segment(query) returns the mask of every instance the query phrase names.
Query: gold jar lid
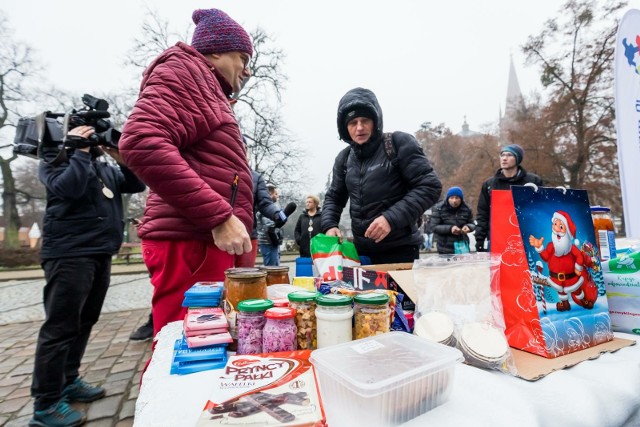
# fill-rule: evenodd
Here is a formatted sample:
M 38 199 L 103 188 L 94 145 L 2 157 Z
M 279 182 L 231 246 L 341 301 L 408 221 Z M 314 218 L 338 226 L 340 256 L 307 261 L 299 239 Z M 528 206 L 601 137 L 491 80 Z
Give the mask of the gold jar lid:
M 225 277 L 232 279 L 245 279 L 262 278 L 266 277 L 267 273 L 257 268 L 231 268 L 226 270 L 225 271 Z
M 290 267 L 286 266 L 260 266 L 259 269 L 268 273 L 277 273 L 288 272 Z

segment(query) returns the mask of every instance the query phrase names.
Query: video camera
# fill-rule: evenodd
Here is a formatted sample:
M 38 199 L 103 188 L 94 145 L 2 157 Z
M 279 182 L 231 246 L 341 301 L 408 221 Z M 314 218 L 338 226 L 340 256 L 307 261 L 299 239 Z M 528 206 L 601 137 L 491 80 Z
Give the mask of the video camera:
M 19 119 L 13 144 L 13 153 L 38 159 L 43 149 L 56 149 L 60 151 L 65 148 L 71 149 L 98 146 L 104 146 L 117 149 L 121 133 L 113 128 L 111 122 L 107 120 L 110 116 L 108 110 L 109 106 L 108 101 L 86 94 L 81 98 L 85 106 L 78 110 L 74 109 L 69 113 L 54 113 L 47 111 L 35 117 Z M 96 132 L 88 138 L 84 138 L 72 136 L 67 137 L 68 131 L 81 125 L 92 126 Z

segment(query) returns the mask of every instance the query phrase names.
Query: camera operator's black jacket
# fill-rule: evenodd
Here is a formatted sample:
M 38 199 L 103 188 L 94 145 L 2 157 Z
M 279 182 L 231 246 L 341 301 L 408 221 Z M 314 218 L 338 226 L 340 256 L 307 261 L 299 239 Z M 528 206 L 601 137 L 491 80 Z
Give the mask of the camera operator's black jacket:
M 75 150 L 69 153 L 68 160 L 55 166 L 51 163 L 56 156 L 57 150 L 44 153 L 44 157 L 39 166 L 39 179 L 46 187 L 47 203 L 43 227 L 43 241 L 41 255 L 42 260 L 49 259 L 117 253 L 122 242 L 124 227 L 123 209 L 121 193 L 135 193 L 144 191 L 145 186 L 133 173 L 123 166 L 119 169 L 104 162 L 97 161 L 90 153 Z M 103 186 L 100 180 L 115 194 L 113 198 L 108 198 L 102 193 Z

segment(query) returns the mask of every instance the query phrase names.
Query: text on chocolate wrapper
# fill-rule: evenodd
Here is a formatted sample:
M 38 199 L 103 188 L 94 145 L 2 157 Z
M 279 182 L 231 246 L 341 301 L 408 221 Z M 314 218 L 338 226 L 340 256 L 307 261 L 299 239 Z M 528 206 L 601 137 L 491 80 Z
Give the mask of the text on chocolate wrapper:
M 273 371 L 284 367 L 287 364 L 283 362 L 275 362 L 267 364 L 251 366 L 238 368 L 233 366 L 227 366 L 226 371 L 226 375 L 232 375 L 236 381 L 258 380 L 263 379 L 273 378 Z

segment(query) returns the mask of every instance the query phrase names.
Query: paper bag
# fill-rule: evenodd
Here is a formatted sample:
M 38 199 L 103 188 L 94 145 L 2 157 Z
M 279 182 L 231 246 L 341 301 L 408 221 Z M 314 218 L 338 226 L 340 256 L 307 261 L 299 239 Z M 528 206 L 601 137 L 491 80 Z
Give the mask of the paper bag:
M 493 190 L 491 197 L 491 252 L 501 256 L 500 287 L 508 342 L 513 347 L 549 358 L 553 358 L 596 345 L 613 339 L 602 270 L 597 253 L 596 240 L 586 191 L 522 186 L 513 186 L 510 191 Z
M 312 238 L 310 248 L 314 269 L 314 275 L 322 277 L 323 281 L 342 280 L 342 275 L 343 267 L 351 267 L 360 265 L 360 261 L 355 247 L 352 242 L 344 241 L 340 244 L 338 236 L 328 236 L 324 234 L 318 234 Z

